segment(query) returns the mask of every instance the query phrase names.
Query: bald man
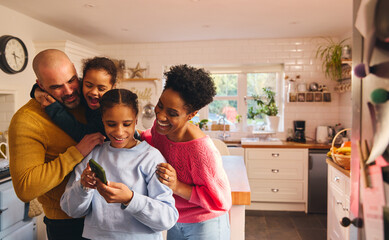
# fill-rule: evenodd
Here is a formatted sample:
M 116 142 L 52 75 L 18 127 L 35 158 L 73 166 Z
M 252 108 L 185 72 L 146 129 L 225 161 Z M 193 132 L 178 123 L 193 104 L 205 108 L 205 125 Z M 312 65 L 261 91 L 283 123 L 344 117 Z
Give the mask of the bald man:
M 75 166 L 97 145 L 103 143 L 105 137 L 99 133 L 87 135 L 77 144 L 74 140 L 54 124 L 35 99 L 31 99 L 15 113 L 11 121 L 9 129 L 10 169 L 12 180 L 16 194 L 22 201 L 27 202 L 37 198 L 42 205 L 45 215 L 44 220 L 49 240 L 56 239 L 82 239 L 83 219 L 72 219 L 60 209 L 60 199 L 64 191 L 70 174 Z M 59 50 L 49 49 L 38 53 L 33 61 L 33 68 L 37 78 L 38 85 L 49 95 L 64 105 L 77 120 L 85 123 L 84 109 L 80 105 L 80 89 L 78 77 L 74 66 L 66 54 Z

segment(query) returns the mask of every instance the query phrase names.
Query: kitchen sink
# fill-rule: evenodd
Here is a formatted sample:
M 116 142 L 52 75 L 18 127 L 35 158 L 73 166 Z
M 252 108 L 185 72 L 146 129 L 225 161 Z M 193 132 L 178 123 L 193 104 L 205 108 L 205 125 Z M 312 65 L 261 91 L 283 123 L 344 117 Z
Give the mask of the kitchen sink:
M 239 143 L 226 143 L 227 147 L 241 147 L 241 144 Z
M 270 138 L 264 138 L 266 139 L 260 138 L 243 138 L 241 139 L 241 143 L 245 145 L 281 145 L 282 143 L 282 141 L 280 139 L 276 138 L 272 138 L 268 137 Z

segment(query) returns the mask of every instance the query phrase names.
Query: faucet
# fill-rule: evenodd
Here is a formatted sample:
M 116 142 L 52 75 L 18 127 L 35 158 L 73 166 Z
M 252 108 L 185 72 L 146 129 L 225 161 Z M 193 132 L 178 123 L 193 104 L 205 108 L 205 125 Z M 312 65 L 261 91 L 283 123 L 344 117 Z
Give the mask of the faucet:
M 223 141 L 227 139 L 227 137 L 231 136 L 227 133 L 226 134 L 225 127 L 226 125 L 225 118 L 224 116 L 222 117 L 218 120 L 218 123 L 219 125 L 222 120 L 223 124 L 223 133 L 219 135 Z

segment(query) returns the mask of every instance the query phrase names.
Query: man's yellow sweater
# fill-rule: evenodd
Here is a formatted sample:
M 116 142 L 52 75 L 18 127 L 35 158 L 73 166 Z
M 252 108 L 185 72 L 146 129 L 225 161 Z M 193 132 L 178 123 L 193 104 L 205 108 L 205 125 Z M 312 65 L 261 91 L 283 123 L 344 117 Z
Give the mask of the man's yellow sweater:
M 43 208 L 46 216 L 50 219 L 65 219 L 70 218 L 60 208 L 60 199 L 65 189 L 69 176 L 73 169 L 83 158 L 82 154 L 75 148 L 76 142 L 57 126 L 54 124 L 35 99 L 31 99 L 28 103 L 18 110 L 13 117 L 10 124 L 9 131 L 10 171 L 15 191 L 18 197 L 24 202 L 28 202 L 37 197 Z M 70 111 L 78 120 L 85 123 L 84 110 L 81 106 Z

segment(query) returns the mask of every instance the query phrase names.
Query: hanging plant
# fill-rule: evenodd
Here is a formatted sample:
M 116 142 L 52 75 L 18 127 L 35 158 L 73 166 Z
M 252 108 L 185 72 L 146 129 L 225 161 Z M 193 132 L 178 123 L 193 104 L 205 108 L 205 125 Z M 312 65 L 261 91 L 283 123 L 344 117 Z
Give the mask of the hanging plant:
M 326 38 L 327 42 L 327 44 L 319 46 L 317 49 L 316 54 L 316 58 L 318 58 L 322 60 L 322 69 L 325 74 L 326 77 L 336 81 L 342 79 L 342 49 L 347 45 L 343 43 L 348 39 L 344 39 L 338 42 L 336 42 L 331 38 Z

